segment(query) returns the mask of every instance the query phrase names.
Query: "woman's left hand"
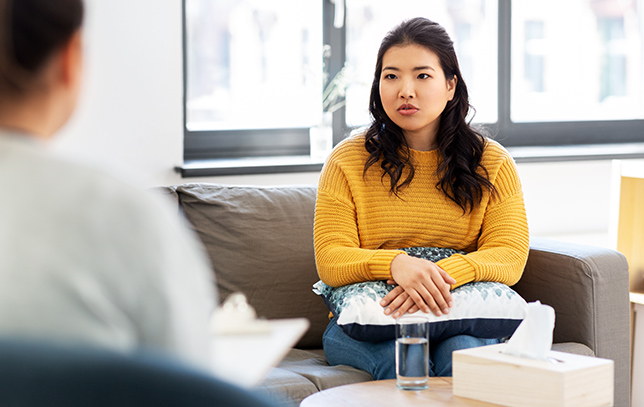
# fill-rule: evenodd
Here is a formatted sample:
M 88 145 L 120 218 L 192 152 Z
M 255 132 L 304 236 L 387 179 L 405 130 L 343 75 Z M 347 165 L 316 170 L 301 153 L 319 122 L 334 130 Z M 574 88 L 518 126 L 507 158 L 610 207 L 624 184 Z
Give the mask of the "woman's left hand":
M 399 290 L 388 293 L 380 303 L 385 309 L 385 315 L 393 314 L 395 319 L 412 308 L 410 301 L 414 303 L 419 309 L 426 313 L 432 312 L 438 316 L 448 313 L 450 308 L 453 304 L 449 287 L 457 282 L 452 277 L 433 262 L 415 257 L 399 254 L 392 260 L 391 267 L 392 280 L 401 287 L 404 292 Z
M 389 292 L 385 298 L 386 303 L 389 309 L 393 311 L 393 317 L 396 318 L 407 313 L 411 314 L 419 311 L 419 307 L 414 302 L 410 296 L 404 290 L 401 286 L 396 286 L 393 290 Z M 387 280 L 386 284 L 393 285 L 397 283 L 393 280 Z

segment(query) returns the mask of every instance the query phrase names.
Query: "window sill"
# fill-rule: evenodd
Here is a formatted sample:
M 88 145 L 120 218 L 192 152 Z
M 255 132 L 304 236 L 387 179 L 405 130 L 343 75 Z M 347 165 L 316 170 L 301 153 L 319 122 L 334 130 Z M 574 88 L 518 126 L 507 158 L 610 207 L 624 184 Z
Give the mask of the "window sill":
M 618 144 L 600 144 L 578 145 L 548 146 L 514 147 L 508 147 L 507 149 L 513 157 L 517 163 L 551 162 L 566 161 L 600 160 L 644 158 L 644 143 L 622 143 Z
M 216 176 L 239 175 L 281 173 L 306 172 L 318 172 L 322 169 L 323 163 L 321 160 L 315 160 L 308 156 L 279 156 L 277 157 L 254 157 L 230 159 L 195 160 L 187 161 L 181 166 L 176 167 L 175 170 L 180 173 L 183 178 L 206 176 Z
M 230 159 L 196 160 L 188 161 L 183 165 L 175 168 L 183 178 L 209 176 L 245 175 L 256 174 L 306 172 L 317 172 L 321 170 L 323 163 L 308 156 L 283 156 L 279 157 L 257 157 Z M 644 143 L 626 143 L 622 144 L 605 144 L 554 146 L 512 147 L 507 148 L 517 163 L 525 163 L 594 160 L 629 159 L 644 158 Z

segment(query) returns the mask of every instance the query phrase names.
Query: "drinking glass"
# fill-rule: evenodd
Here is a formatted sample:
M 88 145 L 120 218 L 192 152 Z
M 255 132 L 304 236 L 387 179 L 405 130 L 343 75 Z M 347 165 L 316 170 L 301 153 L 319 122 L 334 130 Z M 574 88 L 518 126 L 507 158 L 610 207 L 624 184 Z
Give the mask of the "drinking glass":
M 407 315 L 404 315 L 396 320 L 396 343 L 395 347 L 397 387 L 404 390 L 421 390 L 428 388 L 429 378 L 429 349 L 428 326 L 427 320 L 423 317 Z

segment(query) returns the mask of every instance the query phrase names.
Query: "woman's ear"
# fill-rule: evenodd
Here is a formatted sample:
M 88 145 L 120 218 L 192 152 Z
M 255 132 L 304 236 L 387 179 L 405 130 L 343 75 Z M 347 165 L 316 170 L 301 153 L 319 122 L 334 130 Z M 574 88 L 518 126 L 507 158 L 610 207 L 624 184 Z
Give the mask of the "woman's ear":
M 46 133 L 48 135 L 53 135 L 63 125 L 67 122 L 74 111 L 77 103 L 80 92 L 82 80 L 82 61 L 83 57 L 82 46 L 82 37 L 80 31 L 76 31 L 70 39 L 54 56 L 50 62 L 48 84 L 48 100 L 52 100 L 55 102 L 50 104 L 50 125 Z
M 82 62 L 83 58 L 82 45 L 82 37 L 79 29 L 71 38 L 69 42 L 65 45 L 61 51 L 60 58 L 60 78 L 66 86 L 73 87 L 78 87 L 82 74 Z
M 449 94 L 449 101 L 453 100 L 457 84 L 457 77 L 455 74 L 452 79 L 448 80 L 447 81 L 447 87 Z

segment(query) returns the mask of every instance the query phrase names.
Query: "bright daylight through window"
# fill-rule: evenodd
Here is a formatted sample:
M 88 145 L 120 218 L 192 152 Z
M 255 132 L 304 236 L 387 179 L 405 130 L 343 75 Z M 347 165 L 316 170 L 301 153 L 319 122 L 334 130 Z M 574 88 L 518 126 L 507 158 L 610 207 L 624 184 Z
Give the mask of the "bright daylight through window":
M 617 120 L 644 119 L 643 70 L 643 56 L 644 45 L 642 39 L 644 11 L 640 1 L 539 0 L 539 8 L 529 1 L 512 1 L 512 99 L 511 112 L 512 120 L 518 122 Z
M 258 128 L 310 127 L 321 111 L 320 102 L 320 87 L 322 75 L 322 3 L 317 1 L 285 0 L 276 1 L 258 0 L 186 0 L 187 84 L 187 129 L 192 130 L 224 130 Z

